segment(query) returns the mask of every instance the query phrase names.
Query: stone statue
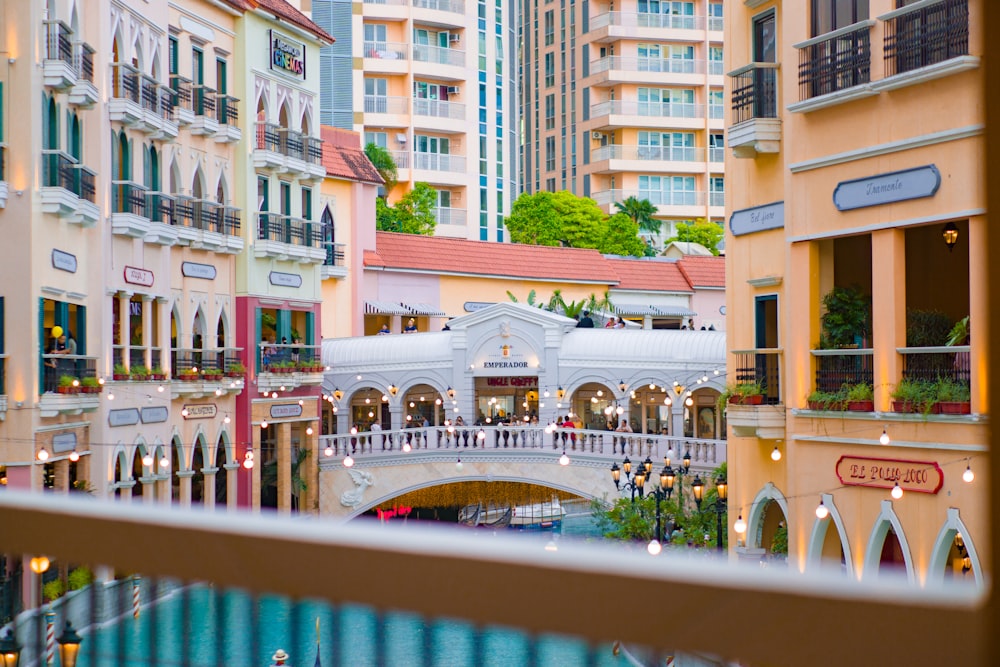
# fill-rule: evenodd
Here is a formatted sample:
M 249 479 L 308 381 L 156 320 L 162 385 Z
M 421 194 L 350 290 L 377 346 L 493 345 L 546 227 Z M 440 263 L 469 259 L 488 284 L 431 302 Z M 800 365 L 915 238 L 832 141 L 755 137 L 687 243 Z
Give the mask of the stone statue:
M 365 490 L 369 487 L 374 485 L 374 478 L 371 473 L 354 469 L 348 471 L 355 485 L 355 489 L 350 489 L 343 492 L 340 499 L 341 504 L 346 507 L 356 508 L 362 503 Z
M 506 320 L 504 320 L 499 323 L 500 337 L 506 338 L 511 335 L 510 322 Z

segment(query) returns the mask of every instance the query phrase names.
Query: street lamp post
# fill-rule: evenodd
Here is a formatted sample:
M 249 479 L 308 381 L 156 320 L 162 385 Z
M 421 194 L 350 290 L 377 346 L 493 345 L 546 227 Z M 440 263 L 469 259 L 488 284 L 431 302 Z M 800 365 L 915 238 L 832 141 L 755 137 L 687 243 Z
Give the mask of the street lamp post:
M 717 517 L 717 524 L 716 547 L 717 551 L 723 552 L 722 525 L 722 517 L 727 508 L 728 486 L 725 476 L 720 476 L 715 482 L 718 496 L 714 503 L 714 507 Z M 703 497 L 704 485 L 699 476 L 696 475 L 693 485 L 693 489 L 696 505 L 700 511 L 702 501 Z
M 629 474 L 631 470 L 631 461 L 626 457 L 621 468 L 614 462 L 611 469 L 612 477 L 617 489 L 631 491 L 631 500 L 634 504 L 636 491 L 641 499 L 644 495 L 644 487 L 646 480 L 652 476 L 652 460 L 648 457 L 639 465 L 633 480 L 629 481 Z M 654 540 L 663 541 L 661 516 L 661 502 L 671 496 L 673 483 L 672 472 L 667 466 L 660 473 L 659 485 L 652 488 L 651 493 L 656 498 L 656 526 Z M 626 483 L 622 485 L 619 478 L 623 469 L 626 475 Z
M 0 639 L 0 667 L 18 667 L 22 647 L 17 641 L 12 631 L 8 629 L 4 637 Z
M 82 639 L 72 626 L 71 622 L 67 618 L 63 632 L 56 640 L 59 645 L 59 650 L 61 667 L 75 667 L 76 665 L 80 646 Z

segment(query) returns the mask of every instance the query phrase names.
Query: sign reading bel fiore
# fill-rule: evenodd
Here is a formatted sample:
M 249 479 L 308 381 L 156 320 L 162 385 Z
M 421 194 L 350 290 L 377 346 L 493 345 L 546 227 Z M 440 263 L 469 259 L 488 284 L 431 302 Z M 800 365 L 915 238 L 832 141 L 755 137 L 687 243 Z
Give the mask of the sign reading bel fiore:
M 937 192 L 941 182 L 941 175 L 934 164 L 925 166 L 858 179 L 840 182 L 833 192 L 833 201 L 838 211 L 843 211 L 932 196 Z
M 738 236 L 761 231 L 784 228 L 784 202 L 780 201 L 760 206 L 734 211 L 730 217 L 730 227 L 734 236 Z
M 305 44 L 294 41 L 271 29 L 270 34 L 270 68 L 277 70 L 305 79 Z
M 869 457 L 841 456 L 836 465 L 836 473 L 842 485 L 861 486 L 874 488 L 891 489 L 897 484 L 905 491 L 936 494 L 943 485 L 943 473 L 937 462 L 888 459 Z

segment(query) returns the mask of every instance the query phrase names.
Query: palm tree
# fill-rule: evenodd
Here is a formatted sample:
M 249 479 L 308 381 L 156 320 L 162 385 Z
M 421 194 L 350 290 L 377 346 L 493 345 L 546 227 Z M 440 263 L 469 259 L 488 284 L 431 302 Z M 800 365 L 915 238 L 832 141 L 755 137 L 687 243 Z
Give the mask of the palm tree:
M 385 196 L 387 197 L 397 183 L 398 174 L 397 170 L 397 166 L 390 152 L 385 148 L 373 143 L 368 143 L 365 147 L 365 153 L 385 183 Z
M 661 222 L 653 217 L 656 212 L 656 207 L 647 199 L 639 199 L 634 196 L 630 196 L 623 201 L 615 203 L 618 211 L 627 215 L 637 224 L 640 230 L 655 234 L 659 233 Z

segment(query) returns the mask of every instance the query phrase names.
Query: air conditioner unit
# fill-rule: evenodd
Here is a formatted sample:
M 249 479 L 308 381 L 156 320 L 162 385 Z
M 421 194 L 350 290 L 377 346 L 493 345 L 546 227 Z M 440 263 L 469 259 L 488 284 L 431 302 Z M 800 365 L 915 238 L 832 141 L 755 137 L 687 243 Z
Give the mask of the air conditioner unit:
M 594 131 L 591 136 L 592 136 L 592 139 L 596 140 L 600 140 L 604 138 L 604 134 L 600 132 Z
M 449 42 L 459 42 L 460 40 L 460 35 L 456 33 L 450 33 L 449 36 Z
M 459 93 L 459 87 L 457 86 L 451 86 L 447 87 L 447 93 L 450 95 L 455 95 Z

